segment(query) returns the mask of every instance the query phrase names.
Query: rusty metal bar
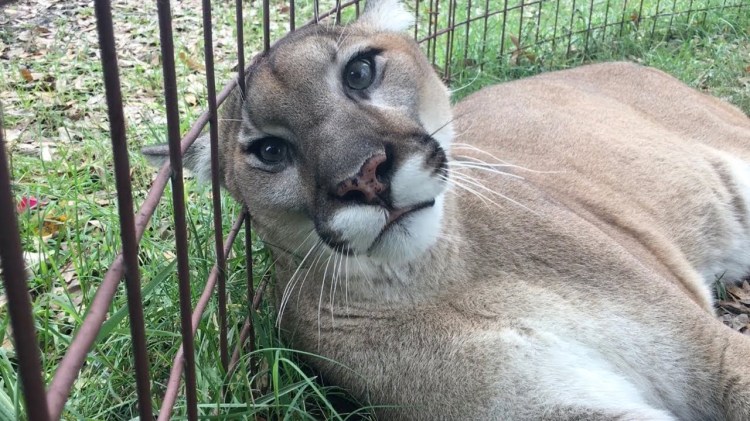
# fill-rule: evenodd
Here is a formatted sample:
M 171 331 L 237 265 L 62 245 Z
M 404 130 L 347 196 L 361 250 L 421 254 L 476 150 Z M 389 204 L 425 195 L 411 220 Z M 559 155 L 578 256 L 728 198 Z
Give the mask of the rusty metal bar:
M 429 57 L 431 49 L 431 45 L 434 41 L 432 36 L 433 18 L 433 5 L 436 0 L 429 0 L 429 3 L 427 15 L 428 20 L 427 27 L 427 36 L 425 39 L 427 43 L 426 48 L 426 54 L 429 61 Z
M 188 420 L 197 420 L 197 405 L 195 363 L 194 358 L 194 345 L 190 322 L 191 310 L 191 294 L 186 217 L 184 198 L 182 159 L 179 142 L 180 137 L 179 128 L 179 114 L 178 107 L 170 4 L 168 0 L 157 0 L 163 69 L 164 85 L 164 93 L 166 102 L 167 122 L 170 161 L 172 169 L 171 179 L 173 207 L 174 211 L 177 264 L 179 284 L 180 311 L 182 339 L 185 350 L 185 376 Z
M 505 41 L 506 27 L 508 15 L 507 16 L 508 8 L 508 0 L 504 0 L 504 4 L 502 12 L 503 16 L 502 27 L 500 41 L 500 48 L 499 57 L 503 56 Z
M 486 39 L 488 31 L 489 5 L 489 0 L 485 0 L 485 3 L 483 19 L 484 20 L 482 36 L 482 44 L 480 56 L 480 70 L 483 70 L 485 61 L 486 45 Z M 467 24 L 472 20 L 467 19 Z
M 553 57 L 557 50 L 556 40 L 557 38 L 557 33 L 560 7 L 560 3 L 559 0 L 556 4 L 556 5 L 553 30 L 552 43 L 552 47 Z
M 676 11 L 676 4 L 677 0 L 673 0 L 672 3 L 672 10 L 668 27 L 668 33 L 671 33 L 672 29 L 673 21 Z
M 610 1 L 612 0 L 606 0 L 606 2 L 604 18 L 603 28 L 601 40 L 604 41 L 606 38 L 606 30 L 608 27 L 608 16 L 610 8 Z
M 7 303 L 19 365 L 19 374 L 23 389 L 27 417 L 31 421 L 46 421 L 50 419 L 43 383 L 39 346 L 37 339 L 30 297 L 27 290 L 25 266 L 15 211 L 16 207 L 13 200 L 11 185 L 11 176 L 6 154 L 3 129 L 2 112 L 0 108 L 0 221 L 0 239 L 0 261 L 5 290 L 8 299 Z
M 435 0 L 434 5 L 434 10 L 431 10 L 431 18 L 434 18 L 434 23 L 432 27 L 433 31 L 437 32 L 439 24 L 439 14 L 440 0 Z M 435 38 L 431 45 L 431 58 L 432 56 L 431 62 L 434 67 L 436 64 L 436 57 L 437 39 Z
M 87 314 L 57 369 L 47 392 L 47 402 L 50 419 L 59 419 L 67 398 L 88 353 L 91 348 L 108 313 L 109 308 L 118 285 L 124 274 L 124 262 L 122 254 L 118 254 L 114 261 L 105 275 L 88 309 Z M 135 222 L 136 234 L 136 239 L 140 241 L 147 225 L 157 206 L 169 179 L 171 171 L 171 164 L 167 161 L 162 167 L 155 178 L 150 189 L 137 214 Z M 203 128 L 208 122 L 209 115 L 208 111 L 204 111 L 196 120 L 181 142 L 181 153 L 184 153 L 197 138 Z M 236 80 L 231 80 L 224 87 L 217 99 L 220 104 L 228 97 L 234 87 Z
M 319 21 L 324 19 L 332 15 L 337 11 L 335 7 L 323 13 L 316 12 L 315 17 L 309 20 L 302 25 L 305 26 L 318 23 Z M 345 8 L 354 5 L 357 7 L 360 0 L 349 0 L 340 4 L 342 8 Z M 316 0 L 314 3 L 317 11 L 318 4 L 318 0 Z
M 185 358 L 184 341 L 175 356 L 165 392 L 164 399 L 160 408 L 158 421 L 165 421 L 170 419 L 174 407 L 180 384 L 180 378 L 185 367 L 183 363 Z M 195 308 L 190 316 L 189 326 L 191 338 L 195 334 L 200 323 L 200 320 L 212 295 L 218 279 L 218 266 L 214 265 L 207 279 L 206 284 L 201 295 L 196 304 Z M 224 246 L 224 254 L 228 255 L 244 220 L 244 216 L 240 216 L 234 223 L 226 238 Z
M 295 2 L 294 0 L 290 0 L 290 7 L 289 11 L 290 15 L 290 23 L 289 21 L 290 32 L 294 31 L 296 28 L 295 29 L 296 11 Z
M 592 22 L 594 6 L 594 0 L 590 0 L 589 7 L 589 13 L 588 20 L 586 24 L 587 30 L 585 35 L 585 39 L 582 59 L 585 59 L 588 51 L 589 40 L 591 36 L 592 28 Z
M 543 4 L 541 0 L 537 2 L 533 2 L 530 4 L 537 4 L 538 6 L 537 18 L 536 23 L 535 31 L 535 35 L 534 39 L 536 44 L 539 40 L 539 34 L 541 23 L 541 18 L 543 11 Z
M 660 6 L 661 0 L 657 0 L 655 13 L 653 16 L 653 20 L 650 37 L 649 43 L 649 47 L 652 45 L 656 27 L 659 16 Z
M 415 40 L 418 38 L 419 16 L 419 11 L 420 1 L 416 0 L 415 5 L 415 15 L 413 33 L 413 37 Z M 359 13 L 358 14 L 358 9 L 357 12 L 357 18 Z M 357 5 L 358 7 L 358 2 Z
M 451 72 L 450 68 L 452 63 L 453 41 L 455 30 L 455 11 L 456 7 L 455 0 L 449 0 L 448 5 L 448 10 L 447 25 L 449 30 L 445 45 L 445 60 L 443 72 L 443 78 L 446 82 L 450 82 Z
M 565 57 L 569 59 L 571 50 L 573 37 L 573 30 L 575 13 L 575 8 L 576 0 L 572 0 L 572 8 L 573 12 L 571 14 L 568 31 L 568 43 Z
M 110 0 L 97 0 L 94 5 L 95 9 L 105 91 L 108 108 L 108 113 L 112 146 L 119 215 L 127 297 L 133 352 L 139 411 L 142 420 L 151 420 L 153 416 L 151 400 L 148 358 L 146 348 L 145 327 L 141 295 L 141 286 L 138 262 L 138 243 L 135 233 L 135 222 L 126 134 L 113 24 Z
M 467 12 L 465 24 L 465 32 L 464 36 L 465 36 L 463 49 L 464 49 L 463 59 L 462 66 L 466 66 L 467 64 L 469 44 L 470 32 L 470 24 L 471 16 L 472 0 L 467 0 Z
M 237 50 L 238 70 L 237 83 L 243 99 L 245 98 L 245 77 L 244 38 L 243 9 L 243 0 L 236 0 L 235 3 L 237 38 Z
M 268 51 L 270 48 L 270 7 L 269 0 L 262 0 L 263 16 L 263 33 L 264 51 Z
M 220 354 L 220 359 L 224 370 L 228 369 L 227 317 L 226 310 L 226 261 L 223 249 L 223 232 L 221 205 L 221 188 L 219 160 L 218 119 L 218 112 L 216 102 L 216 94 L 213 52 L 211 0 L 202 0 L 204 39 L 204 48 L 209 114 L 210 114 L 209 123 L 211 162 L 211 171 L 215 249 L 218 269 L 218 311 Z

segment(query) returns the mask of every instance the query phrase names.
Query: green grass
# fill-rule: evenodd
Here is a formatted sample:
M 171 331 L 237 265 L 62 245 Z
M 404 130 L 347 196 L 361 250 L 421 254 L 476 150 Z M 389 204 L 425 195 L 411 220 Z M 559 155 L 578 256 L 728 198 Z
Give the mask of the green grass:
M 11 21 L 0 26 L 0 91 L 17 198 L 33 196 L 47 202 L 44 206 L 19 215 L 24 248 L 34 260 L 29 281 L 40 345 L 45 379 L 49 383 L 102 279 L 120 246 L 112 163 L 92 6 L 74 1 L 73 14 L 53 8 L 33 15 L 33 2 L 10 7 L 0 17 Z M 554 19 L 555 1 L 508 12 L 502 41 L 503 13 L 487 19 L 488 39 L 482 44 L 483 21 L 473 22 L 467 34 L 463 26 L 455 33 L 451 70 L 455 100 L 488 84 L 594 61 L 629 59 L 661 68 L 693 86 L 730 101 L 750 114 L 750 13 L 729 9 L 675 16 L 649 20 L 656 8 L 683 11 L 690 1 L 645 0 L 638 25 L 631 17 L 640 2 L 601 1 L 589 2 L 562 2 L 556 27 Z M 347 418 L 347 413 L 337 413 L 330 401 L 345 400 L 343 391 L 317 383 L 278 338 L 269 299 L 255 315 L 259 368 L 250 373 L 245 363 L 229 378 L 219 364 L 217 303 L 211 300 L 196 337 L 198 397 L 202 416 L 209 417 L 217 411 L 226 419 L 246 419 L 253 414 L 282 419 Z M 148 190 L 154 172 L 137 153 L 142 145 L 165 141 L 165 124 L 155 2 L 115 1 L 115 21 L 118 38 L 135 201 L 139 205 Z M 174 244 L 171 193 L 168 188 L 141 243 L 140 255 L 154 406 L 160 405 L 173 356 L 179 346 L 178 290 L 174 268 Z M 125 295 L 122 287 L 111 306 L 111 317 L 76 382 L 63 418 L 131 420 L 137 413 Z M 200 68 L 203 47 L 198 1 L 188 1 L 174 5 L 181 124 L 184 132 L 205 106 L 205 77 Z M 193 298 L 195 302 L 212 267 L 214 257 L 209 188 L 188 180 L 187 193 Z M 229 344 L 235 345 L 246 313 L 244 246 L 239 241 L 228 261 Z M 215 57 L 219 87 L 230 77 L 234 61 L 233 4 L 215 1 Z M 6 306 L 0 304 L 0 388 L 20 412 L 16 357 L 10 341 Z M 249 56 L 262 48 L 258 3 L 247 7 L 244 32 Z M 255 282 L 273 273 L 272 260 L 258 239 L 253 239 Z M 284 3 L 272 1 L 273 38 L 278 38 L 288 28 Z M 567 38 L 532 46 L 545 39 L 620 20 L 625 16 L 625 24 L 575 35 L 568 48 Z M 222 208 L 226 232 L 240 208 L 225 196 Z M 436 67 L 445 71 L 446 39 L 443 35 L 435 46 Z M 309 1 L 297 6 L 298 26 L 313 15 Z M 420 2 L 420 36 L 426 35 L 425 8 L 430 2 Z M 185 416 L 184 395 L 179 396 L 175 412 L 178 418 Z M 716 0 L 693 0 L 693 8 L 722 4 Z M 465 4 L 456 10 L 456 22 L 468 16 Z M 470 16 L 483 12 L 485 2 L 476 2 Z M 229 384 L 227 398 L 222 397 L 221 384 Z M 24 68 L 32 73 L 33 81 L 25 81 Z M 503 0 L 492 0 L 491 10 L 503 4 Z M 354 17 L 351 10 L 344 14 L 344 20 Z M 519 50 L 509 35 L 518 38 Z M 442 14 L 438 26 L 448 22 Z

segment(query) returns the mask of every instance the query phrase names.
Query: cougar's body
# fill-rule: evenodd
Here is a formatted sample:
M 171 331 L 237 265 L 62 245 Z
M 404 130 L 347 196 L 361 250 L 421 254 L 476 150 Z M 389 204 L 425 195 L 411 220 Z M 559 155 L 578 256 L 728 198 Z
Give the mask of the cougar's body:
M 247 79 L 247 97 L 234 96 L 224 107 L 221 131 L 221 169 L 225 187 L 251 210 L 256 228 L 277 259 L 276 297 L 281 329 L 290 346 L 326 357 L 307 360 L 327 381 L 346 388 L 362 401 L 376 405 L 381 419 L 633 420 L 750 420 L 750 340 L 720 324 L 713 316 L 711 286 L 718 279 L 735 282 L 750 272 L 750 122 L 739 110 L 693 90 L 660 71 L 625 63 L 592 65 L 486 88 L 449 107 L 448 93 L 414 43 L 403 33 L 409 17 L 394 0 L 369 4 L 361 20 L 347 27 L 313 27 L 291 34 L 254 61 Z M 186 155 L 186 163 L 202 175 L 208 171 L 205 137 Z

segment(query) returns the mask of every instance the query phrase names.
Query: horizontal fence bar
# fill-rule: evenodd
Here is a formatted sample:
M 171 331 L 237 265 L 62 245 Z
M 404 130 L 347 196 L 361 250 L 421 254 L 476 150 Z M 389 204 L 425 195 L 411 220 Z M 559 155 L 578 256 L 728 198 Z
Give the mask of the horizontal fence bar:
M 182 363 L 184 355 L 184 350 L 181 345 L 175 356 L 164 397 L 159 414 L 158 420 L 163 421 L 168 420 L 171 416 L 175 403 L 179 388 L 181 375 L 183 371 L 184 367 Z M 208 277 L 202 293 L 191 316 L 191 332 L 193 336 L 196 333 L 202 316 L 214 290 L 217 283 L 219 273 L 217 265 L 214 265 Z M 226 256 L 230 254 L 232 246 L 245 219 L 243 213 L 235 221 L 226 238 L 223 251 Z

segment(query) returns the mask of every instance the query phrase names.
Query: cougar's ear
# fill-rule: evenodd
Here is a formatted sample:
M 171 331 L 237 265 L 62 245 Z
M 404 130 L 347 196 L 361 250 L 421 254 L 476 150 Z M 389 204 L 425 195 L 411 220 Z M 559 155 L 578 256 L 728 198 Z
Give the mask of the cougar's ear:
M 356 23 L 360 25 L 365 25 L 379 31 L 396 32 L 401 32 L 406 30 L 414 24 L 414 15 L 406 9 L 400 0 L 367 0 L 364 11 Z
M 183 157 L 183 166 L 194 174 L 200 181 L 210 181 L 211 176 L 210 138 L 208 133 L 200 136 L 188 149 Z M 167 143 L 142 147 L 141 151 L 144 156 L 151 165 L 161 167 L 165 162 L 169 160 L 169 151 Z

